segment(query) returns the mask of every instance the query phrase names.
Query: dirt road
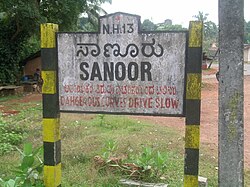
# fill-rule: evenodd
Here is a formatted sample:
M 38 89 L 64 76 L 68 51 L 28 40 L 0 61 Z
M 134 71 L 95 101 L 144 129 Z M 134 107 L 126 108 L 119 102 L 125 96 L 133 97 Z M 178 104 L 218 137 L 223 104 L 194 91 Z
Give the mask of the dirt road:
M 200 138 L 201 144 L 205 144 L 209 146 L 211 150 L 217 153 L 218 141 L 218 82 L 215 77 L 213 72 L 209 72 L 209 75 L 205 75 L 202 82 L 203 82 L 202 93 L 201 92 L 202 97 L 201 110 L 201 127 Z M 250 76 L 245 76 L 244 79 L 244 138 L 244 150 L 245 168 L 250 169 L 250 122 L 250 92 L 247 90 L 250 90 Z M 151 121 L 157 124 L 169 126 L 178 129 L 184 133 L 185 122 L 183 118 L 153 117 L 139 117 L 140 119 L 143 118 Z

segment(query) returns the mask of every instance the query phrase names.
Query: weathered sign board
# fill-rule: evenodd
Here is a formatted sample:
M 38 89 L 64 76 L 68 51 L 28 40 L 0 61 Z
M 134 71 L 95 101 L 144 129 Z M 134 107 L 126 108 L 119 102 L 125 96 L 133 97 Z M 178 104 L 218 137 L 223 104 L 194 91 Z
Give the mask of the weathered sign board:
M 99 18 L 99 33 L 57 33 L 58 63 L 59 95 L 59 101 L 60 111 L 75 112 L 109 113 L 128 114 L 158 115 L 175 116 L 184 116 L 185 90 L 185 74 L 187 47 L 187 36 L 188 32 L 142 32 L 140 29 L 140 16 L 123 13 L 117 13 L 104 16 Z
M 41 25 L 41 47 L 43 84 L 42 88 L 43 98 L 43 134 L 44 156 L 44 180 L 45 186 L 61 186 L 61 147 L 60 124 L 60 112 L 108 113 L 125 114 L 159 115 L 166 116 L 185 116 L 185 150 L 184 173 L 184 186 L 199 186 L 198 180 L 199 158 L 201 86 L 202 38 L 203 22 L 190 22 L 189 30 L 180 32 L 144 32 L 140 30 L 140 16 L 123 13 L 115 13 L 99 18 L 99 32 L 83 33 L 57 33 L 58 25 L 50 23 Z M 57 62 L 54 56 L 58 57 Z

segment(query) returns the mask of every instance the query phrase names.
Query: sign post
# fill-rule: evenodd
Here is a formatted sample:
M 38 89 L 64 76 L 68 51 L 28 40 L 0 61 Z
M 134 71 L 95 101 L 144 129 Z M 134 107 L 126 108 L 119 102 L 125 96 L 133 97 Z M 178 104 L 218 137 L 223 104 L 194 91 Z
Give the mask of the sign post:
M 219 186 L 223 187 L 232 186 L 237 186 L 239 187 L 244 186 L 244 91 L 244 76 L 243 72 L 244 68 L 243 53 L 244 18 L 244 0 L 219 0 L 219 47 L 220 51 L 219 56 L 219 178 Z
M 186 97 L 186 119 L 185 124 L 186 122 L 185 135 L 185 152 L 184 175 L 184 186 L 189 187 L 198 186 L 198 180 L 199 158 L 200 131 L 200 117 L 201 95 L 201 77 L 202 55 L 202 38 L 203 22 L 190 22 L 189 31 L 189 42 L 188 53 L 187 74 Z
M 56 187 L 61 185 L 61 147 L 60 128 L 60 124 L 59 120 L 60 118 L 58 97 L 57 84 L 57 74 L 56 45 L 56 41 L 55 34 L 58 30 L 58 25 L 49 23 L 47 24 L 41 24 L 41 45 L 42 67 L 42 74 L 43 84 L 42 88 L 43 100 L 43 136 L 44 158 L 44 183 L 46 187 Z

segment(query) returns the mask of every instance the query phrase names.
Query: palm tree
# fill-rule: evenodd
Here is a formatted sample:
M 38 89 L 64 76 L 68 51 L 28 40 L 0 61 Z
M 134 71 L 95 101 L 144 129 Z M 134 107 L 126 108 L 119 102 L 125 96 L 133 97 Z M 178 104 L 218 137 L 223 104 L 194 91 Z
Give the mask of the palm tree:
M 91 25 L 93 26 L 93 28 L 97 29 L 98 23 L 98 18 L 100 15 L 101 14 L 107 14 L 107 13 L 101 6 L 101 4 L 108 3 L 112 4 L 112 0 L 97 0 L 95 1 L 91 0 L 87 0 L 87 6 L 85 6 L 83 11 L 85 16 L 87 17 L 87 20 L 86 19 L 82 19 L 88 21 L 86 23 L 86 27 L 90 27 L 88 26 Z
M 209 14 L 206 13 L 205 16 L 203 12 L 199 11 L 198 14 L 199 15 L 196 15 L 192 16 L 198 20 L 198 21 L 202 21 L 204 24 L 207 20 L 207 18 Z
M 211 21 L 208 21 L 208 15 L 210 14 L 204 14 L 204 13 L 200 11 L 199 10 L 198 15 L 192 16 L 195 18 L 199 21 L 202 21 L 203 22 L 204 30 L 204 37 L 206 38 L 210 38 L 210 39 L 218 36 L 215 35 L 217 35 L 218 29 L 215 23 Z
M 209 50 L 208 49 L 212 43 L 217 42 L 218 34 L 218 29 L 217 25 L 213 22 L 208 20 L 208 15 L 210 14 L 205 14 L 199 10 L 198 15 L 192 16 L 198 20 L 196 21 L 201 21 L 203 22 L 204 30 L 204 46 L 205 50 Z

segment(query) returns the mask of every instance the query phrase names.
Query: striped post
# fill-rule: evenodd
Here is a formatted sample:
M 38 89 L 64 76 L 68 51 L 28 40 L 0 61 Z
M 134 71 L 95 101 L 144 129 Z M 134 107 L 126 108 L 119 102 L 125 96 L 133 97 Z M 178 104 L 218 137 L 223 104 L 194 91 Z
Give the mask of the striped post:
M 187 72 L 186 97 L 186 123 L 185 121 L 186 126 L 185 131 L 185 151 L 184 174 L 184 187 L 198 187 L 198 180 L 199 158 L 200 131 L 200 117 L 201 95 L 201 76 L 202 54 L 202 37 L 203 23 L 196 21 L 191 21 L 189 28 L 189 38 Z
M 44 157 L 44 183 L 46 187 L 54 187 L 61 186 L 61 147 L 60 128 L 60 124 L 59 120 L 60 116 L 59 109 L 59 101 L 57 83 L 57 72 L 56 43 L 56 39 L 55 34 L 58 30 L 58 25 L 49 23 L 47 24 L 41 24 L 41 46 L 42 68 L 42 74 L 43 84 L 42 88 L 43 100 L 43 135 Z

